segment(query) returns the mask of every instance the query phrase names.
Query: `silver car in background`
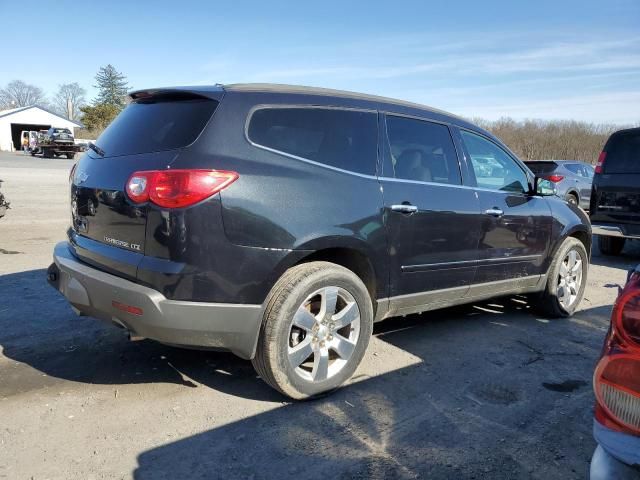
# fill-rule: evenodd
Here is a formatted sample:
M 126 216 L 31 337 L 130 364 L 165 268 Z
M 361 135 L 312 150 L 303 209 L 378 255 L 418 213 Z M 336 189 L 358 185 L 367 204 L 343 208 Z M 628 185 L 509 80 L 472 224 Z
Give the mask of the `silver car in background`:
M 594 167 L 584 162 L 571 160 L 538 160 L 525 162 L 528 167 L 536 176 L 547 179 L 554 183 L 557 189 L 557 195 L 570 203 L 578 205 L 584 209 L 589 209 L 592 182 L 594 174 Z

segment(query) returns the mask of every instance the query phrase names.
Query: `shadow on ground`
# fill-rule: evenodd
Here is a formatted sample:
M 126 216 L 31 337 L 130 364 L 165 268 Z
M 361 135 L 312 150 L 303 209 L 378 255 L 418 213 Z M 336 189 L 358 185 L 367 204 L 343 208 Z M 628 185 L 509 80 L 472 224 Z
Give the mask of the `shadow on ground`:
M 375 337 L 418 357 L 419 363 L 375 377 L 356 375 L 353 384 L 322 400 L 292 404 L 141 453 L 134 476 L 139 479 L 174 478 L 428 478 L 584 478 L 594 445 L 591 435 L 592 403 L 590 380 L 605 330 L 610 306 L 581 310 L 572 320 L 545 321 L 531 314 L 526 298 L 519 296 L 386 321 L 376 326 Z M 195 389 L 198 383 L 229 394 L 259 400 L 285 401 L 256 377 L 250 363 L 224 353 L 179 350 L 149 341 L 129 343 L 122 332 L 92 319 L 76 317 L 59 294 L 46 285 L 44 269 L 0 277 L 0 344 L 6 357 L 33 367 L 27 374 L 1 379 L 0 397 L 42 386 L 42 371 L 50 382 L 64 380 L 102 384 L 117 384 L 169 382 Z M 368 352 L 367 362 L 377 362 L 375 341 Z

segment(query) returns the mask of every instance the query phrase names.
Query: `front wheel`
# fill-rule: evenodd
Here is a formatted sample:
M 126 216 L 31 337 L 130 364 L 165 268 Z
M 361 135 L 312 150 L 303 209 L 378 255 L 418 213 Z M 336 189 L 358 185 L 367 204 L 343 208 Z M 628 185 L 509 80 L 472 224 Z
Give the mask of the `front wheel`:
M 372 334 L 373 322 L 373 311 L 371 298 L 361 279 L 351 271 L 338 265 L 327 262 L 311 262 L 290 268 L 275 285 L 269 295 L 255 357 L 252 362 L 257 372 L 266 383 L 293 399 L 306 399 L 336 389 L 352 376 L 362 359 Z
M 588 270 L 588 257 L 585 245 L 576 238 L 570 237 L 565 239 L 554 256 L 548 274 L 545 290 L 531 299 L 534 307 L 544 315 L 555 318 L 571 316 L 577 308 L 584 294 Z

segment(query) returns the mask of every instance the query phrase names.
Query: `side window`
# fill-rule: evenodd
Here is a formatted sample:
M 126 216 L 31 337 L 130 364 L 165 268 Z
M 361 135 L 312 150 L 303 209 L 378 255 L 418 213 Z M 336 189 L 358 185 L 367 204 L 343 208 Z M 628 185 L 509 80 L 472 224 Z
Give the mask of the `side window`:
M 448 127 L 440 124 L 397 116 L 386 115 L 387 131 L 394 178 L 457 185 L 461 184 L 461 176 L 455 149 Z
M 587 165 L 584 167 L 587 178 L 592 179 L 594 176 L 594 169 L 592 166 L 588 165 Z
M 528 189 L 528 180 L 526 175 L 514 159 L 496 144 L 481 136 L 461 129 L 461 136 L 468 152 L 475 175 L 478 187 L 518 193 L 525 193 Z
M 278 107 L 266 107 L 255 111 L 251 117 L 248 129 L 248 137 L 254 143 L 284 153 L 311 160 L 331 166 L 363 174 L 375 175 L 377 159 L 377 113 L 347 110 L 320 108 Z
M 566 168 L 573 173 L 580 176 L 583 176 L 582 168 L 580 164 L 565 164 L 565 168 Z

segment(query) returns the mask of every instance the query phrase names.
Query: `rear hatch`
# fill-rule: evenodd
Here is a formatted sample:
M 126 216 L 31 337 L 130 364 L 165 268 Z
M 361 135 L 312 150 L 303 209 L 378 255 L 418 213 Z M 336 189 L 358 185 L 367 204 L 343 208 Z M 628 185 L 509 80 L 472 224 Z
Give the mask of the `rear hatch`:
M 139 92 L 132 94 L 133 100 L 99 137 L 95 143 L 95 148 L 89 149 L 76 166 L 71 184 L 72 241 L 78 257 L 104 270 L 135 278 L 137 265 L 145 251 L 145 236 L 148 208 L 147 204 L 135 205 L 129 201 L 125 192 L 125 186 L 130 176 L 137 171 L 165 169 L 171 165 L 184 149 L 194 142 L 207 124 L 218 104 L 213 92 L 200 93 L 182 90 Z
M 635 128 L 614 133 L 607 142 L 601 155 L 594 179 L 591 209 L 591 222 L 632 223 L 640 223 L 640 129 Z

